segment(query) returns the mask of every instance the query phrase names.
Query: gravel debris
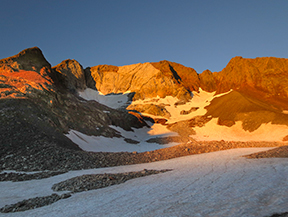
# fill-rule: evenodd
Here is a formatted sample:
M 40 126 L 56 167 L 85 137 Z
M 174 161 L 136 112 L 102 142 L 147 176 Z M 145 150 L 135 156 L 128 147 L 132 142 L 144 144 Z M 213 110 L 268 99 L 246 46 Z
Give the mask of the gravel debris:
M 136 152 L 95 152 L 88 152 L 69 149 L 57 146 L 56 144 L 40 140 L 25 146 L 19 146 L 16 148 L 5 146 L 0 150 L 0 172 L 3 170 L 30 171 L 63 171 L 89 169 L 135 164 L 146 163 L 174 158 L 184 156 L 211 152 L 236 148 L 261 147 L 279 147 L 287 144 L 286 143 L 268 142 L 245 142 L 219 141 L 209 141 L 201 142 L 193 141 L 172 147 L 160 149 L 152 151 L 138 153 Z
M 15 204 L 7 205 L 0 209 L 0 212 L 5 213 L 14 212 L 18 212 L 33 209 L 49 205 L 61 199 L 65 199 L 71 196 L 72 195 L 68 193 L 68 194 L 59 195 L 57 194 L 53 194 L 48 196 L 42 197 L 31 198 L 26 200 L 21 201 Z
M 58 191 L 63 191 L 80 192 L 107 187 L 109 186 L 123 183 L 131 179 L 142 177 L 155 174 L 163 173 L 172 170 L 148 170 L 144 169 L 143 171 L 133 172 L 122 173 L 110 174 L 94 174 L 78 176 L 53 185 L 51 190 Z
M 36 179 L 42 179 L 57 175 L 62 174 L 68 171 L 46 171 L 44 172 L 40 172 L 31 174 L 21 173 L 16 173 L 12 172 L 6 173 L 8 172 L 0 173 L 0 181 L 10 181 L 15 182 L 31 180 Z

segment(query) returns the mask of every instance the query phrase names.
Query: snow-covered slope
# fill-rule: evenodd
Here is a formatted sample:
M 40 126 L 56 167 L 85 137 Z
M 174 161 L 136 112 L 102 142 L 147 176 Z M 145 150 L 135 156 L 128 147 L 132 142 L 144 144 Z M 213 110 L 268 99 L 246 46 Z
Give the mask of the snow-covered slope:
M 146 140 L 157 137 L 180 136 L 176 132 L 186 130 L 181 128 L 173 132 L 170 126 L 178 122 L 188 122 L 194 118 L 201 117 L 205 117 L 210 119 L 207 123 L 193 126 L 185 125 L 195 132 L 190 135 L 190 139 L 194 139 L 200 141 L 223 140 L 230 141 L 281 141 L 288 133 L 288 126 L 269 122 L 261 125 L 255 130 L 251 132 L 243 129 L 243 121 L 236 121 L 232 126 L 220 125 L 219 118 L 215 112 L 211 115 L 207 116 L 207 106 L 211 105 L 211 101 L 215 104 L 213 100 L 217 99 L 222 100 L 223 97 L 227 96 L 227 99 L 231 95 L 235 97 L 241 96 L 239 99 L 239 107 L 244 103 L 248 102 L 247 107 L 251 106 L 249 101 L 241 95 L 237 93 L 233 95 L 232 90 L 228 92 L 216 95 L 216 92 L 208 92 L 204 91 L 200 88 L 198 92 L 192 91 L 192 99 L 188 102 L 184 104 L 180 103 L 178 97 L 167 96 L 164 98 L 159 97 L 148 98 L 143 100 L 129 101 L 127 94 L 108 95 L 104 95 L 95 90 L 87 89 L 78 94 L 87 100 L 94 100 L 107 106 L 115 109 L 120 108 L 131 107 L 135 108 L 152 104 L 166 111 L 170 116 L 157 116 L 145 111 L 141 112 L 142 115 L 150 117 L 154 119 L 166 119 L 165 125 L 158 123 L 150 123 L 151 129 L 147 128 L 134 129 L 134 132 L 129 132 L 118 127 L 114 127 L 122 137 L 120 138 L 112 138 L 89 136 L 71 129 L 66 136 L 69 138 L 81 148 L 87 151 L 109 151 L 113 152 L 122 151 L 136 151 L 140 152 L 153 150 L 161 148 L 168 147 L 179 144 L 179 142 L 170 143 L 165 145 L 161 145 L 154 143 L 147 143 Z M 226 109 L 228 114 L 223 115 L 229 117 L 230 109 L 223 106 L 216 111 L 226 112 Z M 130 144 L 125 141 L 125 137 L 140 142 L 137 144 Z M 235 109 L 231 107 L 231 114 L 235 115 Z M 239 111 L 239 114 L 248 115 L 249 109 L 247 113 Z M 251 103 L 254 110 L 255 105 Z M 259 112 L 263 111 L 261 106 Z
M 74 217 L 83 216 L 87 217 L 104 216 L 123 216 L 127 217 L 138 216 L 207 216 L 220 217 L 227 216 L 240 217 L 247 216 L 251 217 L 266 216 L 287 211 L 288 198 L 287 193 L 288 161 L 284 159 L 261 159 L 253 160 L 240 157 L 258 151 L 267 150 L 267 148 L 250 148 L 248 149 L 237 149 L 177 158 L 169 160 L 145 164 L 88 170 L 74 171 L 46 179 L 20 182 L 0 182 L 1 193 L 0 198 L 0 206 L 39 196 L 45 196 L 54 193 L 51 189 L 52 185 L 67 179 L 85 174 L 113 173 L 135 171 L 146 169 L 173 169 L 172 171 L 161 174 L 130 180 L 123 184 L 113 186 L 106 188 L 73 194 L 70 198 L 61 200 L 51 205 L 23 212 L 7 214 L 0 214 L 0 216 L 12 217 L 23 216 L 50 216 L 67 216 Z
M 86 88 L 85 90 L 81 91 L 78 92 L 80 97 L 81 97 L 87 100 L 94 100 L 98 102 L 111 108 L 117 109 L 123 107 L 127 106 L 128 102 L 129 104 L 128 94 L 130 93 L 119 94 L 115 94 L 105 95 L 98 91 L 94 90 L 90 88 Z
M 172 132 L 168 132 L 165 127 L 157 123 L 156 126 L 152 126 L 152 128 L 145 127 L 141 129 L 134 129 L 133 128 L 134 132 L 126 131 L 119 127 L 111 126 L 113 128 L 117 130 L 123 137 L 118 138 L 118 137 L 109 138 L 101 136 L 90 136 L 74 130 L 70 130 L 68 134 L 66 134 L 67 137 L 79 146 L 82 150 L 96 152 L 120 152 L 124 151 L 133 152 L 135 151 L 140 152 L 150 151 L 154 150 L 174 146 L 180 143 L 173 142 L 165 145 L 161 145 L 154 143 L 150 143 L 146 142 L 148 139 L 153 138 L 160 136 L 174 136 L 179 134 Z M 129 143 L 124 140 L 125 138 L 132 139 L 139 142 L 138 144 L 133 144 Z

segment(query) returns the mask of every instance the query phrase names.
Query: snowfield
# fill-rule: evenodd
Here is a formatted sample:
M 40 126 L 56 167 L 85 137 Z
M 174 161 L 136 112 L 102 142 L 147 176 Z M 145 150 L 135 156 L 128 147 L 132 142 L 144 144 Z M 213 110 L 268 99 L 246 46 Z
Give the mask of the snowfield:
M 128 97 L 129 92 L 122 94 L 115 94 L 105 95 L 98 91 L 94 90 L 90 88 L 86 88 L 85 90 L 81 91 L 78 92 L 79 96 L 87 100 L 93 100 L 98 102 L 111 108 L 115 109 L 120 108 L 126 105 L 126 107 L 128 102 L 129 104 Z
M 183 105 L 179 105 L 175 106 L 175 103 L 179 101 L 177 97 L 167 96 L 164 98 L 156 97 L 143 100 L 128 101 L 127 93 L 115 95 L 103 95 L 98 91 L 87 88 L 78 95 L 87 100 L 94 100 L 107 106 L 113 108 L 122 108 L 130 104 L 136 105 L 139 104 L 148 104 L 152 103 L 158 105 L 165 105 L 165 109 L 170 113 L 171 117 L 167 119 L 167 124 L 171 124 L 177 122 L 191 119 L 197 116 L 205 115 L 207 111 L 205 107 L 209 105 L 213 99 L 222 96 L 231 92 L 232 90 L 225 93 L 215 95 L 216 92 L 210 92 L 203 91 L 200 87 L 199 92 L 193 91 L 192 94 L 193 97 L 191 101 Z M 194 140 L 201 141 L 223 140 L 228 141 L 273 141 L 282 142 L 282 140 L 288 133 L 288 128 L 286 125 L 270 124 L 272 123 L 263 124 L 255 131 L 251 132 L 243 130 L 241 121 L 236 122 L 236 124 L 230 127 L 217 125 L 218 118 L 214 118 L 202 127 L 197 127 L 193 128 L 197 134 L 191 136 Z M 122 141 L 118 139 L 119 144 L 123 144 L 124 150 L 131 151 L 129 150 L 137 151 L 154 150 L 162 147 L 156 144 L 153 145 L 145 143 L 142 139 L 138 147 L 124 144 Z M 151 127 L 157 128 L 157 132 L 154 134 L 143 129 L 142 135 L 146 132 L 146 139 L 149 139 L 151 135 L 163 135 L 168 136 L 173 133 L 159 124 L 155 124 Z M 74 142 L 81 147 L 82 146 L 87 146 L 82 141 L 72 136 L 73 132 L 80 134 L 77 132 L 71 130 L 67 136 Z M 94 146 L 98 146 L 100 141 L 110 143 L 103 138 L 89 138 L 83 134 L 92 146 L 94 140 Z M 185 115 L 181 115 L 181 111 L 188 111 L 192 108 L 198 108 L 197 110 Z M 164 118 L 162 117 L 144 113 L 142 114 L 154 118 Z M 140 130 L 134 134 L 137 136 L 140 132 Z M 118 148 L 114 149 L 110 148 L 111 151 L 118 150 Z M 282 113 L 287 114 L 286 109 Z M 168 144 L 168 146 L 172 146 L 174 144 Z M 102 150 L 102 146 L 98 148 Z M 97 150 L 97 147 L 92 149 Z M 180 143 L 173 143 L 176 145 Z
M 60 175 L 44 179 L 20 182 L 0 182 L 0 206 L 39 196 L 45 196 L 54 193 L 51 189 L 52 185 L 61 181 L 84 174 L 109 173 L 136 171 L 147 169 L 174 169 L 169 172 L 130 180 L 123 184 L 113 186 L 106 188 L 73 194 L 70 198 L 61 200 L 51 205 L 23 212 L 4 214 L 0 214 L 0 216 L 65 216 L 76 217 L 83 216 L 87 217 L 102 216 L 170 216 L 219 216 L 248 217 L 259 216 L 268 216 L 274 213 L 288 212 L 288 197 L 287 193 L 288 185 L 288 159 L 248 159 L 241 156 L 266 150 L 270 148 L 244 148 L 189 156 L 145 164 L 77 171 L 73 171 Z
M 75 130 L 70 130 L 66 136 L 83 150 L 85 151 L 98 152 L 119 152 L 126 151 L 131 152 L 135 151 L 140 152 L 150 151 L 159 149 L 174 146 L 181 143 L 172 142 L 168 144 L 161 145 L 154 143 L 150 143 L 146 142 L 146 140 L 160 136 L 177 136 L 178 134 L 174 132 L 167 130 L 167 128 L 160 124 L 154 124 L 151 128 L 145 127 L 139 129 L 133 128 L 134 132 L 130 131 L 126 131 L 120 127 L 110 126 L 112 128 L 118 131 L 123 137 L 117 138 L 118 137 L 109 138 L 102 136 L 90 136 L 82 133 Z M 132 139 L 139 142 L 138 144 L 132 144 L 125 142 L 124 138 Z

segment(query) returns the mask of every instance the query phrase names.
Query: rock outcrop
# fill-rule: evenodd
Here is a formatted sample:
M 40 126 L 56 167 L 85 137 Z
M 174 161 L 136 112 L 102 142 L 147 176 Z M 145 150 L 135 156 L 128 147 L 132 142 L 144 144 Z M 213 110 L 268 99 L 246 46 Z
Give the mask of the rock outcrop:
M 0 67 L 1 71 L 5 71 L 12 72 L 23 70 L 28 71 L 35 71 L 39 73 L 41 69 L 46 68 L 48 69 L 52 67 L 51 66 L 49 62 L 47 61 L 43 55 L 42 51 L 37 47 L 32 47 L 34 48 L 29 48 L 22 51 L 16 55 L 0 60 Z
M 69 59 L 63 61 L 59 64 L 52 68 L 54 70 L 59 79 L 59 83 L 63 85 L 65 89 L 69 89 L 70 91 L 75 92 L 78 90 L 84 90 L 86 87 L 86 83 L 84 70 L 80 63 L 75 60 L 71 60 Z M 59 74 L 58 76 L 57 74 L 58 72 Z
M 171 116 L 169 112 L 166 110 L 164 106 L 152 104 L 134 104 L 136 105 L 131 105 L 126 108 L 129 110 L 135 110 L 142 113 L 145 113 L 156 116 L 161 116 L 167 118 L 169 118 Z
M 164 60 L 165 61 L 155 62 L 151 63 L 152 65 L 163 73 L 168 75 L 172 73 L 174 78 L 182 85 L 188 90 L 191 92 L 194 91 L 198 91 L 198 90 L 200 86 L 199 77 L 196 71 L 192 68 L 183 66 L 183 65 L 177 63 Z
M 223 93 L 228 91 L 231 89 L 238 90 L 243 92 L 253 94 L 257 97 L 269 99 L 274 101 L 274 102 L 278 101 L 278 104 L 287 108 L 288 90 L 287 86 L 288 80 L 288 59 L 271 57 L 266 57 L 251 59 L 239 57 L 236 57 L 231 59 L 231 60 L 228 64 L 221 72 L 213 74 L 215 77 L 217 89 L 217 93 Z M 285 103 L 281 103 L 282 100 L 285 100 Z
M 28 97 L 30 96 L 35 97 L 39 94 L 49 91 L 53 91 L 53 81 L 50 76 L 51 74 L 51 66 L 44 57 L 40 49 L 36 47 L 25 50 L 14 56 L 10 57 L 0 60 L 0 96 L 4 98 L 7 97 Z
M 200 86 L 204 91 L 213 92 L 217 90 L 216 87 L 216 82 L 214 76 L 210 70 L 207 70 L 203 71 L 200 75 L 199 73 Z
M 103 94 L 132 92 L 135 93 L 133 100 L 155 97 L 159 96 L 163 98 L 166 96 L 174 96 L 179 98 L 181 100 L 186 101 L 191 100 L 190 89 L 197 88 L 192 85 L 186 87 L 177 73 L 171 66 L 167 66 L 168 62 L 164 62 L 164 65 L 154 64 L 148 63 L 140 64 L 142 63 L 137 64 L 119 67 L 105 65 L 92 67 L 86 70 L 86 76 L 89 77 L 89 71 L 95 83 L 94 87 Z M 89 88 L 91 84 L 93 84 L 90 78 L 88 85 Z M 190 71 L 193 72 L 192 68 Z
M 75 90 L 86 88 L 86 83 L 84 71 L 81 65 L 76 60 L 68 60 L 64 61 L 52 69 L 50 65 L 44 57 L 40 49 L 35 47 L 23 51 L 12 57 L 0 60 L 0 123 L 1 121 L 0 129 L 1 133 L 0 137 L 1 151 L 0 155 L 3 156 L 18 152 L 34 152 L 36 147 L 49 146 L 54 147 L 61 146 L 65 148 L 79 150 L 81 149 L 64 135 L 71 129 L 76 130 L 91 135 L 111 137 L 121 137 L 118 132 L 109 125 L 119 126 L 126 130 L 132 130 L 131 127 L 137 128 L 146 126 L 146 123 L 126 111 L 114 110 L 94 101 L 87 101 L 80 99 Z

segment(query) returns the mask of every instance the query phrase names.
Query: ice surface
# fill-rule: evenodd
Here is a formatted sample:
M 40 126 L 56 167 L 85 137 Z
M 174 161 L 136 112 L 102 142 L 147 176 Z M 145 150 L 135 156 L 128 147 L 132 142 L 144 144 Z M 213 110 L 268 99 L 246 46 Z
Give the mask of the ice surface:
M 49 195 L 53 193 L 51 189 L 52 185 L 66 179 L 84 174 L 109 173 L 136 171 L 147 169 L 174 169 L 170 172 L 144 177 L 127 181 L 126 183 L 106 188 L 73 194 L 70 198 L 61 200 L 51 205 L 23 212 L 6 214 L 0 214 L 0 216 L 43 216 L 68 216 L 73 217 L 83 216 L 87 217 L 102 216 L 183 216 L 208 216 L 219 217 L 228 216 L 239 217 L 268 216 L 277 212 L 287 212 L 288 197 L 287 193 L 288 185 L 287 179 L 288 175 L 288 159 L 247 159 L 241 156 L 259 151 L 267 150 L 267 148 L 247 148 L 243 149 L 236 149 L 198 155 L 194 155 L 163 161 L 144 164 L 68 172 L 68 173 L 45 179 L 21 182 L 0 182 L 0 207 L 33 197 Z

